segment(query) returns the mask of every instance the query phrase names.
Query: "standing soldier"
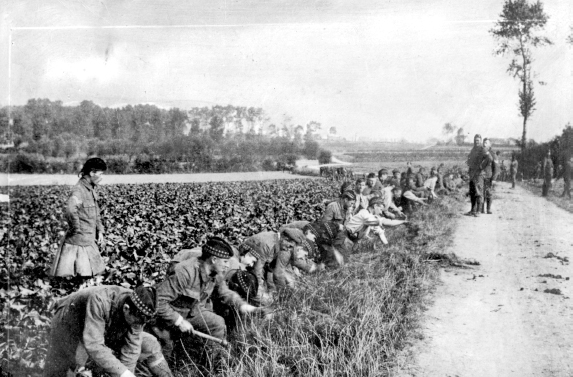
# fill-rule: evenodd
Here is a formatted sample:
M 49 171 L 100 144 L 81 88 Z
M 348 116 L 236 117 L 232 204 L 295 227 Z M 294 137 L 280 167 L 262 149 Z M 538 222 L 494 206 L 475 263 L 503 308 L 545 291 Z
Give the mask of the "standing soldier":
M 543 162 L 539 161 L 536 166 L 535 168 L 533 180 L 534 183 L 537 183 L 537 178 L 538 180 L 541 176 L 542 172 L 542 163 Z
M 518 167 L 518 162 L 515 157 L 515 154 L 512 154 L 512 160 L 510 164 L 510 171 L 512 186 L 513 187 L 510 188 L 515 189 L 516 179 Z
M 481 168 L 484 157 L 490 158 L 489 154 L 486 154 L 483 149 L 481 135 L 476 134 L 474 138 L 474 146 L 468 156 L 467 163 L 469 170 L 470 188 L 471 210 L 466 215 L 475 217 L 479 216 L 479 210 L 483 201 L 484 181 L 484 174 Z
M 544 161 L 543 167 L 544 179 L 542 190 L 542 196 L 548 196 L 550 190 L 552 185 L 553 171 L 554 168 L 553 163 L 551 159 L 551 154 L 550 150 L 549 150 Z
M 96 188 L 101 182 L 103 173 L 108 169 L 106 163 L 101 158 L 90 158 L 84 164 L 79 174 L 81 178 L 73 188 L 65 208 L 65 215 L 68 225 L 68 229 L 54 260 L 50 270 L 50 275 L 55 277 L 76 276 L 80 284 L 85 280 L 102 273 L 105 269 L 105 263 L 100 254 L 97 243 L 103 246 L 104 238 L 104 230 L 101 219 Z
M 142 331 L 143 325 L 154 316 L 156 308 L 156 297 L 154 289 L 141 286 L 133 291 L 122 287 L 105 285 L 83 289 L 63 298 L 57 303 L 51 325 L 50 343 L 43 377 L 65 377 L 69 369 L 86 375 L 85 368 L 88 361 L 94 364 L 95 369 L 113 376 L 128 377 L 135 377 L 134 373 L 137 362 L 144 362 L 154 376 L 169 377 L 173 376 L 161 351 L 161 347 L 155 337 Z
M 492 200 L 493 192 L 493 183 L 497 178 L 499 172 L 497 156 L 491 149 L 491 143 L 489 139 L 485 138 L 483 142 L 484 151 L 489 154 L 490 158 L 483 159 L 481 168 L 484 173 L 484 202 L 481 206 L 481 213 L 485 213 L 486 205 L 487 207 L 487 214 L 492 214 L 491 209 Z
M 563 175 L 564 183 L 564 190 L 561 196 L 562 197 L 566 195 L 571 199 L 570 184 L 571 186 L 571 176 L 573 172 L 573 156 L 572 156 L 565 162 L 564 167 L 564 171 Z

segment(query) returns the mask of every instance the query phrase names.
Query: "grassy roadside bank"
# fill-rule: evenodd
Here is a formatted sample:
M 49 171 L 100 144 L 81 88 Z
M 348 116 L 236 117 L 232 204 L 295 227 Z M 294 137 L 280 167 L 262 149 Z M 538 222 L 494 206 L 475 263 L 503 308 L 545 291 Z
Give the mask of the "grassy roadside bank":
M 555 204 L 559 207 L 573 213 L 573 201 L 566 196 L 561 198 L 561 194 L 563 193 L 564 182 L 561 178 L 560 180 L 554 181 L 551 189 L 546 199 Z M 536 183 L 524 181 L 517 183 L 522 187 L 531 192 L 537 196 L 541 196 L 542 190 L 543 180 L 539 179 Z
M 249 319 L 243 324 L 244 331 L 236 335 L 230 358 L 223 374 L 229 376 L 380 376 L 389 375 L 396 362 L 397 353 L 405 344 L 417 326 L 423 299 L 432 286 L 437 275 L 437 265 L 427 260 L 427 253 L 442 253 L 451 241 L 456 224 L 456 218 L 464 202 L 446 196 L 431 206 L 418 211 L 412 218 L 412 225 L 388 231 L 390 246 L 380 248 L 372 244 L 364 244 L 350 259 L 346 267 L 306 278 L 297 290 L 282 293 L 273 306 L 280 308 L 271 320 Z M 188 375 L 195 368 L 190 365 L 178 371 L 179 376 Z

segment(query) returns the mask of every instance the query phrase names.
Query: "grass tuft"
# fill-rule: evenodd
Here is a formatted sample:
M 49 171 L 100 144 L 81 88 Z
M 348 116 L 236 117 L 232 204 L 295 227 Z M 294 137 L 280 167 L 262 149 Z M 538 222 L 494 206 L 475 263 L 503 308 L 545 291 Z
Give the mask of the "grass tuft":
M 388 247 L 371 241 L 363 242 L 344 268 L 303 277 L 295 290 L 281 290 L 272 306 L 276 311 L 272 319 L 246 318 L 231 336 L 232 349 L 222 372 L 223 376 L 387 376 L 396 364 L 396 356 L 410 338 L 417 327 L 424 296 L 433 285 L 438 266 L 427 256 L 432 253 L 443 253 L 450 244 L 455 227 L 455 220 L 462 204 L 459 198 L 443 197 L 431 206 L 422 208 L 413 215 L 411 225 L 395 228 L 387 232 L 390 243 Z M 194 367 L 185 367 L 178 371 L 179 375 L 187 375 Z

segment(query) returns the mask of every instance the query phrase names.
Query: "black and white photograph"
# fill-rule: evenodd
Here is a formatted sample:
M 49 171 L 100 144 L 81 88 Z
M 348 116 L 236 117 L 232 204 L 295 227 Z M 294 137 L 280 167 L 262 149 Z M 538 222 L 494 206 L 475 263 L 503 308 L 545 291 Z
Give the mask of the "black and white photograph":
M 571 196 L 573 156 L 573 3 L 569 0 L 305 0 L 145 0 L 0 0 L 0 377 L 288 377 L 573 377 L 573 203 Z

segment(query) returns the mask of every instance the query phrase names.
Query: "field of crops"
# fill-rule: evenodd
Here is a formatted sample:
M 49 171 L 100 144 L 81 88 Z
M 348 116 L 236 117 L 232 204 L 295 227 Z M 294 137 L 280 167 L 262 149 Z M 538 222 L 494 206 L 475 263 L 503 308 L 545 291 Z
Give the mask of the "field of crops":
M 454 198 L 445 198 L 412 216 L 412 226 L 387 231 L 391 245 L 379 250 L 367 245 L 354 255 L 347 267 L 303 278 L 299 289 L 278 294 L 272 307 L 281 308 L 271 320 L 254 318 L 246 323 L 232 349 L 226 373 L 235 376 L 300 375 L 386 375 L 394 362 L 393 357 L 415 322 L 418 305 L 434 268 L 424 260 L 427 252 L 439 252 L 444 248 L 453 229 L 455 214 L 460 203 Z M 143 282 L 151 284 L 162 280 L 170 257 L 180 249 L 198 245 L 209 235 L 220 235 L 236 245 L 246 237 L 264 230 L 277 230 L 281 225 L 294 220 L 314 220 L 322 215 L 324 199 L 336 196 L 337 184 L 321 180 L 293 180 L 289 181 L 236 182 L 197 184 L 176 184 L 114 185 L 102 186 L 102 208 L 107 244 L 102 253 L 107 261 L 104 284 L 118 284 L 131 287 Z M 4 309 L 0 318 L 3 328 L 0 338 L 0 365 L 4 373 L 8 370 L 15 375 L 32 375 L 40 373 L 45 358 L 50 317 L 49 305 L 57 298 L 70 293 L 70 286 L 62 284 L 52 286 L 45 273 L 66 227 L 61 212 L 70 187 L 64 186 L 9 187 L 11 204 L 2 208 L 1 226 L 8 231 L 0 242 L 0 301 Z M 186 375 L 194 369 L 190 360 L 177 372 Z

